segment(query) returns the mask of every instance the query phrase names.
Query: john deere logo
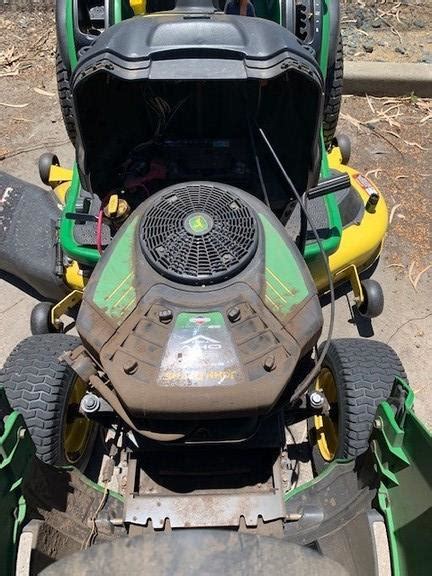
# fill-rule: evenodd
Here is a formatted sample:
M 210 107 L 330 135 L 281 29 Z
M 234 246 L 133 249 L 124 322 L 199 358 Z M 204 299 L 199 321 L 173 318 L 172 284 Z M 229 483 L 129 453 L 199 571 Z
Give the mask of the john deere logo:
M 213 225 L 213 219 L 208 214 L 202 213 L 193 213 L 186 218 L 184 225 L 187 231 L 194 236 L 198 236 L 203 235 L 207 233 L 212 229 Z

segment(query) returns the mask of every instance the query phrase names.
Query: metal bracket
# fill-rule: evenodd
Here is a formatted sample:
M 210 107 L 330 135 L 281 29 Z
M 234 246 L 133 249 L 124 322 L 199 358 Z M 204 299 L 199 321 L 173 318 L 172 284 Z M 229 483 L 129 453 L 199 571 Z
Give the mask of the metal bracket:
M 165 529 L 167 519 L 171 528 L 183 528 L 238 527 L 244 517 L 244 524 L 248 527 L 257 527 L 261 517 L 264 522 L 285 520 L 286 513 L 284 503 L 279 460 L 274 464 L 272 487 L 252 488 L 247 491 L 228 490 L 210 491 L 201 490 L 189 493 L 172 493 L 174 492 L 137 494 L 133 485 L 138 473 L 136 459 L 130 459 L 128 469 L 128 478 L 129 492 L 125 498 L 124 515 L 124 523 L 147 526 L 149 521 L 155 530 Z
M 52 164 L 50 169 L 49 176 L 49 184 L 53 189 L 60 184 L 65 182 L 69 182 L 72 180 L 73 170 L 66 168 L 53 164 Z
M 335 283 L 337 282 L 339 277 L 348 277 L 354 295 L 354 299 L 357 306 L 360 306 L 364 301 L 364 295 L 363 290 L 357 268 L 354 264 L 350 264 L 350 265 L 337 272 L 334 276 Z
M 73 290 L 62 300 L 51 309 L 51 322 L 54 328 L 61 331 L 63 325 L 60 320 L 61 316 L 66 313 L 82 300 L 83 292 L 78 290 Z

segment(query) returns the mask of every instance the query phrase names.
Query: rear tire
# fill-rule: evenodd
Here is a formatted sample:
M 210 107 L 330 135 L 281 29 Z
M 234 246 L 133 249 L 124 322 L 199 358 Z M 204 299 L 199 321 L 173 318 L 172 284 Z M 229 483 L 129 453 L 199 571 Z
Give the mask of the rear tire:
M 343 45 L 342 36 L 339 35 L 336 54 L 334 63 L 327 71 L 326 85 L 323 116 L 323 131 L 324 143 L 327 150 L 331 147 L 335 134 L 342 102 L 343 80 Z
M 76 140 L 76 131 L 72 103 L 72 96 L 70 86 L 70 74 L 63 62 L 61 56 L 59 49 L 57 47 L 56 54 L 56 68 L 57 84 L 60 106 L 66 130 L 71 143 L 75 146 Z
M 29 337 L 18 344 L 7 359 L 3 368 L 0 372 L 0 383 L 4 388 L 11 407 L 22 414 L 36 448 L 36 454 L 43 462 L 53 465 L 73 465 L 84 471 L 92 450 L 97 427 L 91 423 L 78 413 L 80 391 L 86 388 L 68 365 L 59 358 L 62 354 L 77 347 L 81 343 L 79 338 L 63 334 L 44 334 Z
M 316 473 L 320 472 L 333 460 L 338 458 L 349 459 L 358 457 L 368 449 L 370 434 L 378 405 L 389 397 L 396 377 L 406 378 L 406 374 L 400 359 L 392 348 L 384 343 L 357 338 L 332 340 L 321 369 L 330 372 L 335 386 L 336 405 L 331 405 L 330 416 L 337 438 L 337 444 L 331 457 L 322 448 L 321 432 L 330 423 L 324 416 L 320 422 L 317 416 L 309 418 L 308 423 L 309 438 L 312 448 L 312 462 Z M 328 398 L 330 404 L 332 399 Z

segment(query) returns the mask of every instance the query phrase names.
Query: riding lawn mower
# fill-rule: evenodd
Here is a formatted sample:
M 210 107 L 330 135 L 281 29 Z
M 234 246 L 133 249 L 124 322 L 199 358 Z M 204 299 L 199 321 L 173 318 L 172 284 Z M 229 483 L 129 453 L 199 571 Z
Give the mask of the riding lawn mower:
M 373 526 L 386 522 L 393 574 L 426 573 L 410 549 L 414 535 L 424 557 L 431 552 L 417 532 L 430 523 L 430 461 L 423 456 L 432 439 L 412 413 L 412 396 L 401 361 L 388 345 L 360 339 L 333 339 L 334 302 L 339 292 L 352 288 L 357 313 L 371 319 L 383 311 L 382 287 L 372 278 L 388 225 L 385 200 L 371 181 L 349 166 L 349 138 L 335 134 L 342 93 L 342 52 L 337 1 L 229 1 L 225 7 L 207 0 L 143 1 L 58 0 L 57 5 L 57 70 L 61 108 L 77 160 L 72 170 L 63 168 L 55 154 L 45 153 L 38 164 L 45 190 L 0 173 L 1 206 L 0 267 L 13 282 L 30 287 L 40 298 L 31 315 L 31 335 L 13 350 L 0 374 L 2 417 L 2 513 L 7 520 L 1 551 L 8 569 L 47 574 L 126 573 L 144 564 L 150 574 L 263 573 L 265 569 L 288 570 L 294 574 L 379 574 Z M 311 457 L 315 478 L 299 485 L 298 462 L 303 459 Z M 412 514 L 401 503 L 415 484 L 418 497 Z M 330 301 L 330 322 L 321 344 L 324 299 Z M 294 430 L 306 422 L 307 436 L 297 442 Z

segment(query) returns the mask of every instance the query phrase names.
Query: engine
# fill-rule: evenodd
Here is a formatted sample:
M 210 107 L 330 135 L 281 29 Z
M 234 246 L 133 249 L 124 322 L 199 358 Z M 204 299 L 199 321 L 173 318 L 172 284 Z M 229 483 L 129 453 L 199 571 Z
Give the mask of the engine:
M 211 182 L 190 182 L 171 186 L 156 193 L 140 205 L 126 221 L 96 267 L 86 288 L 77 321 L 77 329 L 87 349 L 103 371 L 105 385 L 118 399 L 131 419 L 190 419 L 232 417 L 264 414 L 274 407 L 286 389 L 299 362 L 310 353 L 321 332 L 322 315 L 315 287 L 302 257 L 278 220 L 262 202 L 246 192 L 228 185 Z

